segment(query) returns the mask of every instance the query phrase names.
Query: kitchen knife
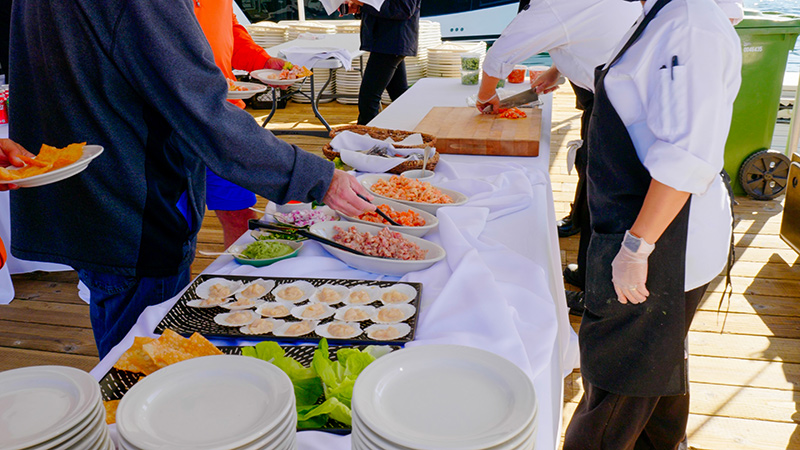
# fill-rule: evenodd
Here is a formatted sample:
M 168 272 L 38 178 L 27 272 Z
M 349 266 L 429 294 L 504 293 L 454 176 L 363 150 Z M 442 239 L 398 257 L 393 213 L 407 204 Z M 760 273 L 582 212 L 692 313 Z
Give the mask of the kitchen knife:
M 499 108 L 509 108 L 516 107 L 530 103 L 538 100 L 539 96 L 533 89 L 528 89 L 519 93 L 503 99 L 499 103 Z

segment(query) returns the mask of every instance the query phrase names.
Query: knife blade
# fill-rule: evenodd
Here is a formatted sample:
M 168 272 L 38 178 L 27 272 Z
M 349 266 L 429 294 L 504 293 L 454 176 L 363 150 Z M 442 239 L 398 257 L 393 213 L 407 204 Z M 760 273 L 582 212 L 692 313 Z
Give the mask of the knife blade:
M 508 108 L 515 107 L 527 104 L 538 100 L 539 96 L 533 89 L 529 89 L 519 93 L 503 99 L 499 103 L 500 108 Z

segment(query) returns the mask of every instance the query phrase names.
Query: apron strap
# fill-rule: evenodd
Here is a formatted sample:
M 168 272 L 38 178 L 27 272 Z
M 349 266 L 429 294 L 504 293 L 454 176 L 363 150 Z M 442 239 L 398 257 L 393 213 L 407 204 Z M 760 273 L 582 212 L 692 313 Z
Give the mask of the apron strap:
M 623 56 L 628 49 L 635 43 L 644 31 L 646 27 L 654 18 L 659 11 L 672 0 L 658 0 L 651 10 L 647 14 L 626 43 L 618 53 L 603 70 L 606 71 Z

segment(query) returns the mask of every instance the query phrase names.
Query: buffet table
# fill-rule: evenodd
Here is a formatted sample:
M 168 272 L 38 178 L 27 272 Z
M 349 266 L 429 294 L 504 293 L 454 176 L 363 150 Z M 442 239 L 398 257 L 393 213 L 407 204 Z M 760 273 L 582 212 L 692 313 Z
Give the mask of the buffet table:
M 548 171 L 551 98 L 544 98 L 541 151 L 539 158 L 517 158 L 443 155 L 436 169 L 435 184 L 462 192 L 471 197 L 465 206 L 439 208 L 439 228 L 424 237 L 446 248 L 447 257 L 428 269 L 407 274 L 401 278 L 379 275 L 350 268 L 329 254 L 316 242 L 307 241 L 299 256 L 261 268 L 236 264 L 231 256 L 222 256 L 211 264 L 204 273 L 286 277 L 404 281 L 422 283 L 420 313 L 415 340 L 407 345 L 458 344 L 481 348 L 503 356 L 524 370 L 533 380 L 538 401 L 537 449 L 555 449 L 559 440 L 564 376 L 572 370 L 577 357 L 577 346 L 567 317 L 556 232 L 552 193 Z M 371 125 L 399 129 L 412 129 L 432 105 L 463 104 L 465 88 L 452 79 L 423 79 L 376 118 Z M 155 336 L 154 329 L 180 296 L 161 304 L 148 308 L 126 337 L 91 371 L 94 378 L 101 379 L 137 336 Z M 350 448 L 350 437 L 307 431 L 298 434 L 298 449 L 343 450 Z M 217 345 L 242 345 L 256 342 L 241 340 L 211 340 Z M 239 243 L 248 242 L 251 238 L 247 235 L 240 237 Z

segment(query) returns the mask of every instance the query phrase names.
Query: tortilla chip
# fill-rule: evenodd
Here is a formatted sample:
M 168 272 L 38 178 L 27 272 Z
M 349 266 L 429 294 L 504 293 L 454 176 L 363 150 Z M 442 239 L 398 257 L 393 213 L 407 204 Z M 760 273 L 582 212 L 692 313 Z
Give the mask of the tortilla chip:
M 40 160 L 34 157 L 34 158 L 29 157 L 24 155 L 19 155 L 19 157 L 25 164 L 34 166 L 43 167 L 50 165 L 50 163 L 46 161 Z
M 20 155 L 20 157 L 26 164 L 26 166 L 16 170 L 9 170 L 6 168 L 0 168 L 0 180 L 11 181 L 34 176 L 72 164 L 82 156 L 84 147 L 85 143 L 71 144 L 64 148 L 60 149 L 43 144 L 38 155 L 34 158 Z
M 112 400 L 110 401 L 105 401 L 103 402 L 106 412 L 106 424 L 110 425 L 116 423 L 116 413 L 120 400 Z
M 223 354 L 218 348 L 199 333 L 195 332 L 189 339 L 189 351 L 196 356 L 202 356 L 221 355 Z
M 133 345 L 123 354 L 115 364 L 114 369 L 143 373 L 147 376 L 160 368 L 144 350 L 143 346 L 155 340 L 155 339 L 147 337 L 135 337 Z
M 159 368 L 178 362 L 196 357 L 218 354 L 222 354 L 219 350 L 203 337 L 196 333 L 189 339 L 184 338 L 170 329 L 166 329 L 162 335 L 158 339 L 143 346 L 144 350 Z
M 85 142 L 81 143 L 71 144 L 64 148 L 60 149 L 43 145 L 42 149 L 36 158 L 41 159 L 43 153 L 47 152 L 45 161 L 49 161 L 52 160 L 52 169 L 54 170 L 71 164 L 78 160 L 83 155 L 83 149 L 86 144 Z M 53 156 L 49 155 L 53 152 Z

